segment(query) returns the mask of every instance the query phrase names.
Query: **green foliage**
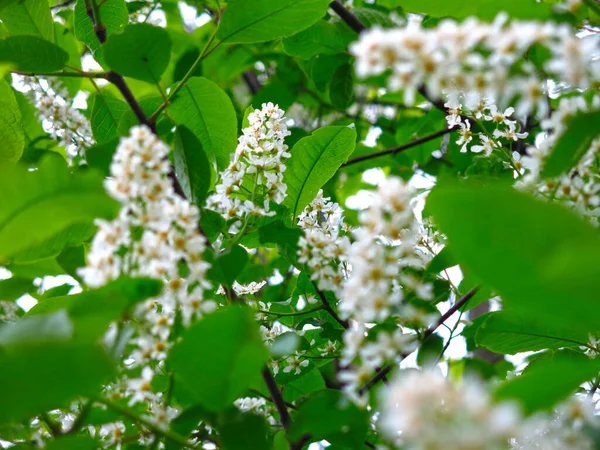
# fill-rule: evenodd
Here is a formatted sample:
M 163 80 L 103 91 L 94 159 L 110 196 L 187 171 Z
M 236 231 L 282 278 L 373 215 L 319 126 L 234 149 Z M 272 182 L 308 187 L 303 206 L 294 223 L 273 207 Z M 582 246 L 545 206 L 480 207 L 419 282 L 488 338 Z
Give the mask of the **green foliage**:
M 79 40 L 89 47 L 94 57 L 100 64 L 104 66 L 104 62 L 103 49 L 95 33 L 93 24 L 86 11 L 85 0 L 78 0 L 75 7 L 73 20 L 75 35 Z M 99 3 L 99 8 L 103 24 L 105 25 L 107 36 L 120 32 L 128 23 L 128 13 L 125 0 L 107 0 Z
M 576 165 L 584 154 L 588 151 L 593 140 L 597 137 L 600 132 L 600 111 L 595 111 L 578 114 L 568 120 L 566 126 L 566 131 L 560 136 L 544 166 L 542 172 L 542 176 L 547 177 L 556 177 L 567 171 Z
M 329 4 L 328 0 L 257 0 L 252 2 L 252 7 L 248 9 L 248 4 L 243 0 L 229 1 L 218 30 L 217 38 L 228 43 L 253 43 L 269 41 L 286 36 L 290 36 L 307 28 L 324 16 Z
M 0 381 L 3 386 L 9 386 L 0 398 L 0 423 L 25 420 L 34 414 L 57 408 L 68 406 L 69 402 L 78 396 L 94 394 L 113 375 L 114 365 L 106 352 L 99 345 L 92 341 L 75 339 L 73 335 L 74 324 L 63 310 L 53 314 L 25 318 L 14 324 L 5 325 L 0 328 Z
M 589 273 L 588 263 L 600 249 L 600 236 L 595 228 L 561 206 L 534 199 L 509 187 L 448 184 L 436 188 L 428 198 L 427 207 L 442 231 L 448 236 L 448 241 L 458 262 L 501 295 L 507 309 L 517 310 L 524 315 L 535 315 L 544 323 L 551 325 L 562 324 L 568 328 L 579 327 L 586 333 L 595 333 L 599 326 L 593 316 L 597 300 L 598 278 L 584 278 L 584 274 Z M 565 307 L 565 300 L 569 299 L 569 306 Z
M 284 179 L 288 187 L 288 194 L 283 204 L 292 212 L 293 217 L 296 217 L 315 196 L 319 190 L 335 173 L 353 152 L 356 139 L 356 132 L 352 127 L 322 127 L 312 133 L 312 135 L 301 139 L 291 150 L 292 155 L 287 164 L 287 169 L 284 175 Z
M 322 390 L 316 392 L 307 398 L 298 408 L 290 435 L 295 439 L 299 439 L 304 433 L 309 433 L 315 440 L 324 439 L 332 443 L 350 449 L 361 449 L 368 429 L 368 416 L 367 412 L 348 402 L 339 391 L 329 390 Z
M 234 400 L 242 395 L 248 387 L 256 382 L 268 357 L 268 353 L 263 344 L 250 311 L 242 307 L 230 307 L 214 313 L 202 319 L 185 332 L 181 340 L 170 352 L 168 363 L 174 374 L 175 395 L 182 404 L 187 405 L 199 404 L 210 411 L 219 411 L 228 408 Z M 195 358 L 189 358 L 192 353 Z
M 162 28 L 143 23 L 127 26 L 122 33 L 112 35 L 107 41 L 104 47 L 104 57 L 107 65 L 114 71 L 123 75 L 155 84 L 159 82 L 168 65 L 170 58 L 172 43 L 167 31 Z
M 210 163 L 201 143 L 195 135 L 186 126 L 179 126 L 175 135 L 174 156 L 174 163 L 176 175 L 187 198 L 199 206 L 203 205 L 207 197 L 211 184 L 212 173 Z
M 241 413 L 237 411 L 229 411 L 222 414 L 219 421 L 219 430 L 222 448 L 226 450 L 244 450 L 249 448 L 264 449 L 270 448 L 267 440 L 268 426 L 265 419 L 255 414 L 247 413 Z
M 24 167 L 17 167 L 4 171 L 0 179 L 0 190 L 5 193 L 0 200 L 0 261 L 6 262 L 23 250 L 40 243 L 74 223 L 91 223 L 95 217 L 112 218 L 116 212 L 116 202 L 108 197 L 103 188 L 101 179 L 95 172 L 70 174 L 64 161 L 57 157 L 47 157 L 36 172 L 28 172 Z
M 511 17 L 521 19 L 543 19 L 548 17 L 550 12 L 550 6 L 544 2 L 537 2 L 534 0 L 510 0 L 502 3 L 501 7 L 493 0 L 479 0 L 475 2 L 464 0 L 457 1 L 450 3 L 443 0 L 430 0 L 426 2 L 418 0 L 402 0 L 398 3 L 406 12 L 426 14 L 437 17 L 443 17 L 450 16 L 458 19 L 462 19 L 471 16 L 476 16 L 482 19 L 489 20 L 493 20 L 500 11 L 507 12 Z
M 600 360 L 590 358 L 581 354 L 568 351 L 561 351 L 554 354 L 547 355 L 540 360 L 532 362 L 521 376 L 500 385 L 496 392 L 496 398 L 501 399 L 514 399 L 519 401 L 527 413 L 532 413 L 536 411 L 550 408 L 576 391 L 582 383 L 591 379 L 600 371 Z
M 54 42 L 54 26 L 48 2 L 36 0 L 21 0 L 13 2 L 7 6 L 0 8 L 0 18 L 10 33 L 14 35 L 31 35 L 38 36 L 50 42 Z
M 336 54 L 345 52 L 348 44 L 356 37 L 343 23 L 331 23 L 324 20 L 321 20 L 310 27 L 288 38 L 283 39 L 283 44 L 285 52 L 289 55 L 303 59 L 310 59 L 318 55 L 325 54 Z
M 129 109 L 128 105 L 123 101 L 118 99 L 107 92 L 93 93 L 89 100 L 91 107 L 91 112 L 90 121 L 93 134 L 97 144 L 102 144 L 118 137 L 118 127 L 121 120 L 125 114 Z
M 13 64 L 17 70 L 25 72 L 56 72 L 64 68 L 70 56 L 62 49 L 56 45 L 37 36 L 20 35 L 18 36 L 12 36 L 0 41 L 0 62 L 7 62 Z
M 550 323 L 546 321 L 541 321 L 534 316 L 527 316 L 506 311 L 490 313 L 483 323 L 477 329 L 475 338 L 478 345 L 485 347 L 492 351 L 507 354 L 515 354 L 521 352 L 584 346 L 588 338 L 587 333 L 579 327 L 569 327 L 560 323 Z
M 21 122 L 21 114 L 13 91 L 8 83 L 4 80 L 0 79 L 0 140 L 3 144 L 0 148 L 0 169 L 6 166 L 17 162 L 23 153 L 24 143 L 24 137 L 23 128 Z
M 217 85 L 205 78 L 195 77 L 190 79 L 173 100 L 168 109 L 170 117 L 179 125 L 183 125 L 190 129 L 199 139 L 203 149 L 212 161 L 215 161 L 220 171 L 229 164 L 230 156 L 237 144 L 237 121 L 236 114 L 230 99 Z

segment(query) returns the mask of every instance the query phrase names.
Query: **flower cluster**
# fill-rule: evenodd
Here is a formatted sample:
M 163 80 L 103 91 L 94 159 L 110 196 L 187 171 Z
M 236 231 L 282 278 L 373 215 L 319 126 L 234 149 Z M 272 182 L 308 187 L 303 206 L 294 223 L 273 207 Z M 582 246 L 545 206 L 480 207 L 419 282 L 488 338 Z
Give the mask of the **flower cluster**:
M 427 283 L 422 283 L 412 274 L 410 269 L 422 269 L 425 263 L 423 256 L 417 248 L 419 237 L 418 225 L 410 205 L 412 191 L 400 178 L 390 177 L 379 185 L 370 207 L 361 212 L 359 218 L 361 226 L 354 231 L 355 241 L 351 246 L 349 260 L 352 271 L 344 287 L 340 309 L 342 313 L 362 323 L 382 321 L 394 314 L 401 315 L 405 291 L 411 291 L 420 298 L 428 300 L 432 298 L 432 286 Z
M 86 117 L 78 110 L 74 108 L 68 92 L 58 81 L 53 80 L 51 84 L 48 80 L 37 77 L 22 77 L 22 83 L 27 89 L 27 95 L 35 106 L 45 131 L 58 140 L 59 144 L 67 149 L 70 156 L 75 156 L 94 143 L 90 124 Z
M 332 291 L 340 298 L 346 271 L 346 264 L 351 242 L 347 236 L 342 235 L 343 221 L 343 211 L 337 203 L 330 202 L 328 198 L 323 198 L 323 191 L 319 190 L 317 196 L 304 210 L 298 218 L 298 224 L 305 234 L 298 240 L 299 254 L 299 262 L 307 265 L 311 274 L 311 280 L 316 281 L 319 289 Z
M 485 156 L 489 156 L 495 150 L 503 152 L 512 163 L 511 155 L 505 152 L 505 148 L 511 149 L 514 143 L 524 139 L 528 136 L 528 132 L 519 132 L 517 121 L 509 119 L 514 112 L 514 108 L 510 107 L 502 111 L 486 97 L 480 97 L 475 104 L 468 104 L 474 99 L 467 97 L 464 106 L 455 99 L 444 104 L 448 112 L 446 119 L 449 128 L 459 127 L 458 131 L 459 137 L 456 143 L 461 146 L 461 152 L 483 153 Z M 473 123 L 478 124 L 481 131 L 475 133 L 471 127 Z M 480 141 L 476 146 L 475 137 Z
M 355 241 L 351 246 L 348 263 L 352 270 L 344 285 L 339 309 L 344 316 L 354 319 L 354 326 L 344 332 L 343 363 L 347 368 L 339 374 L 340 381 L 344 382 L 344 389 L 349 396 L 360 403 L 363 399 L 359 390 L 384 362 L 398 359 L 407 352 L 414 350 L 415 335 L 404 331 L 400 327 L 392 333 L 365 325 L 390 320 L 399 325 L 418 327 L 428 325 L 431 318 L 405 300 L 408 294 L 423 300 L 432 300 L 432 285 L 421 280 L 416 271 L 425 265 L 424 254 L 416 247 L 420 239 L 419 228 L 411 206 L 412 191 L 400 178 L 390 177 L 380 184 L 370 206 L 359 214 L 360 227 L 354 231 Z
M 360 77 L 379 75 L 389 70 L 388 87 L 393 90 L 404 90 L 406 103 L 413 104 L 416 92 L 425 85 L 427 94 L 435 98 L 451 98 L 460 95 L 470 95 L 492 97 L 501 105 L 516 97 L 516 111 L 519 116 L 536 111 L 543 117 L 548 111 L 545 83 L 538 75 L 538 69 L 543 69 L 548 76 L 574 87 L 585 89 L 596 87 L 600 79 L 600 61 L 596 58 L 599 36 L 576 37 L 569 25 L 520 21 L 508 21 L 506 16 L 501 14 L 490 24 L 481 22 L 476 18 L 469 18 L 461 23 L 450 20 L 442 20 L 435 28 L 423 28 L 417 19 L 410 21 L 406 27 L 386 30 L 375 28 L 361 34 L 360 40 L 351 46 L 351 52 L 357 57 L 356 70 Z M 543 46 L 551 55 L 537 68 L 523 56 L 534 46 Z
M 286 186 L 283 182 L 283 173 L 285 169 L 284 159 L 290 157 L 283 139 L 290 134 L 285 123 L 284 112 L 276 105 L 268 103 L 262 105 L 262 109 L 256 110 L 248 115 L 248 127 L 244 128 L 237 147 L 229 165 L 220 175 L 220 181 L 216 187 L 216 194 L 211 195 L 207 201 L 207 207 L 219 213 L 227 220 L 236 219 L 232 232 L 237 232 L 242 223 L 247 224 L 251 217 L 271 216 L 276 214 L 270 207 L 271 201 L 281 205 L 286 195 Z
M 408 450 L 442 448 L 450 450 L 477 449 L 499 450 L 507 448 L 509 439 L 516 434 L 520 416 L 519 410 L 511 404 L 492 404 L 483 387 L 475 380 L 466 380 L 460 388 L 455 386 L 439 374 L 432 372 L 402 371 L 381 397 L 382 406 L 381 415 L 378 425 L 384 435 L 395 444 Z
M 597 224 L 600 211 L 600 139 L 592 140 L 587 150 L 575 167 L 568 172 L 555 179 L 541 180 L 540 173 L 546 160 L 559 139 L 567 129 L 570 121 L 578 114 L 600 110 L 600 97 L 596 96 L 589 103 L 581 96 L 561 98 L 557 108 L 550 117 L 542 122 L 542 128 L 545 134 L 544 139 L 540 140 L 537 147 L 528 147 L 528 157 L 523 159 L 528 171 L 520 184 L 521 187 L 534 190 L 545 197 L 562 202 L 590 219 Z
M 132 339 L 135 348 L 126 361 L 128 368 L 140 375 L 134 378 L 127 374 L 123 390 L 132 404 L 149 401 L 153 417 L 163 418 L 165 424 L 173 417 L 174 411 L 161 404 L 161 395 L 152 391 L 151 384 L 157 365 L 165 359 L 168 348 L 172 345 L 171 332 L 179 310 L 184 325 L 216 307 L 214 302 L 204 300 L 204 290 L 210 286 L 204 277 L 210 265 L 204 260 L 205 240 L 198 230 L 199 212 L 197 208 L 176 195 L 169 176 L 168 149 L 146 126 L 132 128 L 129 137 L 122 139 L 114 156 L 111 168 L 111 178 L 105 182 L 109 193 L 123 204 L 119 216 L 112 222 L 98 221 L 99 228 L 88 254 L 88 266 L 80 270 L 80 274 L 88 286 L 100 286 L 121 275 L 149 277 L 166 281 L 160 296 L 141 303 L 136 311 L 139 325 L 137 333 Z

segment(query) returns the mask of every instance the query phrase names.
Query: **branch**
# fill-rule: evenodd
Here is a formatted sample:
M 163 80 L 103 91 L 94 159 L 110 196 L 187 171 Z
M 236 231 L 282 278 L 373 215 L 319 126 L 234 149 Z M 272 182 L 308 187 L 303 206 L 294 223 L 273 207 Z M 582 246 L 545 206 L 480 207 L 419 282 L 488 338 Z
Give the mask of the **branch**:
M 85 0 L 86 10 L 87 14 L 90 18 L 94 27 L 94 31 L 100 43 L 100 44 L 104 44 L 106 40 L 107 36 L 106 28 L 101 19 L 100 8 L 96 0 Z
M 341 166 L 344 167 L 367 160 L 386 155 L 392 154 L 392 155 L 409 149 L 417 146 L 445 135 L 457 129 L 457 127 L 444 129 L 402 145 L 392 148 L 370 154 L 358 156 L 351 159 Z
M 331 306 L 327 300 L 323 292 L 322 292 L 313 281 L 313 285 L 322 303 L 323 307 L 344 329 L 348 329 L 349 327 L 348 321 L 341 318 L 337 313 Z
M 445 321 L 468 302 L 478 292 L 479 288 L 478 286 L 473 288 L 451 306 L 446 313 L 443 314 L 437 322 L 426 330 L 423 334 L 423 339 L 425 339 L 432 335 L 438 327 L 442 325 Z M 369 390 L 380 381 L 385 379 L 387 375 L 392 369 L 394 365 L 388 365 L 377 371 L 372 379 L 367 382 L 364 386 L 360 388 L 359 393 L 361 394 Z M 403 359 L 413 352 L 404 352 L 399 356 Z
M 350 12 L 337 0 L 336 0 L 332 2 L 331 1 L 330 6 L 335 13 L 351 28 L 357 33 L 361 34 L 361 32 L 366 30 L 367 28 L 357 17 Z
M 248 87 L 251 93 L 255 95 L 259 92 L 262 86 L 259 80 L 258 80 L 256 72 L 253 70 L 249 70 L 243 73 L 243 79 Z
M 148 126 L 155 134 L 156 131 L 155 124 L 151 123 L 132 93 L 122 76 L 112 71 L 111 71 L 106 74 L 106 79 L 110 82 L 114 84 L 121 93 L 141 124 Z

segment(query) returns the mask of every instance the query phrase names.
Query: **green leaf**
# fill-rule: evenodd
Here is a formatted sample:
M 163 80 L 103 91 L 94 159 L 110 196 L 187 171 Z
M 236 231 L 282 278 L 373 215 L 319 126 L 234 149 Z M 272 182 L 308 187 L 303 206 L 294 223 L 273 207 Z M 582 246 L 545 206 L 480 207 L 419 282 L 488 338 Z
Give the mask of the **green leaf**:
M 26 72 L 56 72 L 64 68 L 70 56 L 62 49 L 53 43 L 36 36 L 20 35 L 18 36 L 12 36 L 0 41 L 0 62 L 7 62 L 15 65 L 16 70 Z
M 538 361 L 532 362 L 521 375 L 500 385 L 496 392 L 496 398 L 500 400 L 515 399 L 521 403 L 526 413 L 549 409 L 559 402 L 575 392 L 580 385 L 596 376 L 600 369 L 600 359 L 591 359 L 585 355 L 568 351 L 561 351 L 548 358 Z
M 289 434 L 292 439 L 298 439 L 306 433 L 310 433 L 312 442 L 324 439 L 332 444 L 342 446 L 348 449 L 358 449 L 362 448 L 368 429 L 369 419 L 369 413 L 365 410 L 361 410 L 344 397 L 340 391 L 328 390 L 322 390 L 314 393 L 304 402 L 299 405 L 292 425 Z
M 73 20 L 74 24 L 75 34 L 79 40 L 86 44 L 90 49 L 94 57 L 101 65 L 105 65 L 102 46 L 98 40 L 94 31 L 94 27 L 86 11 L 85 0 L 77 0 L 74 12 L 74 16 Z M 102 21 L 106 28 L 107 37 L 119 32 L 128 24 L 129 18 L 128 12 L 125 0 L 106 0 L 98 4 Z
M 11 278 L 0 280 L 0 301 L 14 301 L 23 295 L 23 294 L 31 292 L 34 288 L 33 283 L 33 279 L 30 277 L 12 276 Z
M 235 150 L 237 143 L 237 117 L 232 103 L 227 94 L 211 81 L 200 77 L 192 77 L 175 97 L 168 109 L 169 116 L 179 125 L 185 125 L 199 138 L 203 148 L 211 160 L 215 160 L 220 171 L 226 168 L 230 161 L 230 156 Z
M 436 334 L 432 334 L 423 341 L 420 346 L 417 355 L 417 364 L 422 367 L 430 367 L 436 365 L 437 362 L 443 350 L 444 344 L 444 339 L 440 336 Z
M 339 110 L 345 110 L 352 105 L 354 98 L 354 85 L 352 73 L 352 66 L 345 64 L 337 68 L 331 80 L 329 91 L 330 100 L 333 107 Z
M 245 0 L 233 0 L 228 2 L 217 33 L 217 38 L 228 43 L 252 43 L 265 42 L 286 36 L 290 36 L 307 28 L 316 22 L 324 16 L 330 2 L 326 0 L 254 0 L 251 8 Z
M 351 127 L 330 126 L 315 130 L 310 136 L 303 138 L 293 147 L 284 177 L 284 181 L 287 185 L 287 196 L 283 204 L 292 212 L 294 218 L 298 216 L 302 211 L 314 198 L 320 189 L 336 172 L 341 165 L 346 161 L 354 149 L 356 138 L 356 131 Z
M 122 75 L 155 84 L 159 82 L 162 75 L 166 69 L 170 60 L 172 43 L 167 31 L 163 28 L 142 23 L 127 26 L 121 34 L 112 34 L 104 46 L 104 57 L 107 65 L 116 72 Z
M 543 2 L 537 2 L 534 0 L 510 0 L 504 1 L 500 7 L 497 1 L 493 0 L 479 0 L 475 2 L 468 0 L 459 0 L 451 2 L 444 0 L 430 0 L 426 1 L 418 0 L 402 0 L 400 3 L 405 12 L 425 14 L 437 17 L 452 17 L 458 19 L 462 19 L 471 16 L 476 16 L 483 20 L 493 20 L 501 10 L 505 12 L 512 18 L 517 19 L 545 19 L 551 14 L 551 6 Z
M 586 152 L 588 151 L 592 142 L 600 134 L 600 111 L 594 111 L 592 112 L 582 112 L 569 119 L 565 125 L 566 131 L 560 135 L 543 167 L 541 175 L 546 178 L 556 177 L 566 172 L 575 166 Z
M 15 255 L 12 259 L 14 264 L 25 264 L 37 261 L 51 257 L 56 257 L 63 251 L 66 246 L 78 245 L 89 239 L 95 234 L 96 228 L 93 224 L 89 223 L 85 224 L 76 223 L 71 225 L 38 244 L 31 246 Z
M 225 450 L 267 449 L 270 447 L 268 442 L 267 435 L 269 432 L 269 427 L 264 418 L 258 415 L 250 413 L 243 413 L 236 410 L 232 410 L 223 414 L 219 419 L 219 424 L 217 428 L 219 433 L 221 447 Z
M 0 328 L 0 384 L 12 388 L 4 390 L 0 399 L 0 423 L 25 420 L 36 414 L 49 410 L 68 406 L 76 397 L 93 394 L 114 375 L 114 369 L 112 361 L 101 347 L 93 342 L 73 339 L 73 325 L 64 310 L 50 315 L 24 318 L 12 324 L 6 325 Z
M 123 116 L 129 109 L 127 104 L 108 93 L 109 92 L 95 92 L 88 101 L 92 105 L 91 110 L 90 121 L 93 134 L 98 145 L 119 137 L 118 130 L 119 123 Z
M 570 328 L 558 326 L 554 327 L 546 323 L 539 323 L 535 316 L 524 316 L 506 311 L 491 312 L 476 332 L 475 339 L 477 344 L 497 353 L 514 354 L 521 352 L 584 346 L 588 339 L 587 335 L 580 327 Z
M 316 391 L 321 390 L 326 388 L 325 382 L 320 372 L 317 368 L 313 368 L 312 370 L 306 371 L 297 376 L 294 376 L 292 380 L 286 383 L 282 393 L 285 401 L 294 402 L 299 399 Z
M 54 27 L 51 12 L 48 2 L 37 0 L 18 0 L 6 7 L 0 8 L 0 18 L 11 34 L 16 35 L 31 35 L 38 36 L 50 42 L 54 42 Z
M 24 146 L 24 134 L 21 121 L 22 119 L 19 107 L 12 88 L 6 80 L 0 78 L 0 141 L 2 144 L 0 147 L 0 168 L 17 162 L 20 158 L 23 152 Z
M 446 234 L 453 254 L 462 266 L 501 296 L 506 310 L 518 310 L 522 315 L 531 314 L 552 328 L 562 325 L 569 329 L 579 326 L 584 333 L 596 333 L 600 326 L 595 316 L 600 288 L 600 282 L 594 262 L 600 252 L 600 232 L 572 212 L 559 205 L 538 200 L 507 186 L 450 185 L 435 187 L 428 198 L 427 205 L 441 231 Z
M 245 249 L 241 245 L 237 245 L 232 248 L 225 251 L 219 254 L 208 273 L 209 277 L 216 282 L 223 284 L 227 287 L 231 287 L 237 276 L 242 272 L 248 261 L 248 255 Z
M 90 437 L 84 436 L 70 435 L 72 436 L 61 436 L 55 439 L 48 441 L 46 445 L 46 450 L 94 450 L 98 448 L 98 445 L 95 440 Z
M 69 56 L 67 63 L 68 66 L 81 69 L 81 50 L 78 42 L 72 29 L 69 29 L 56 22 L 54 24 L 56 40 L 55 44 L 65 50 Z M 60 80 L 63 85 L 67 88 L 70 96 L 74 98 L 77 94 L 82 84 L 82 78 L 76 77 L 61 77 Z
M 345 52 L 349 43 L 355 39 L 356 35 L 344 24 L 340 22 L 333 24 L 324 20 L 320 20 L 309 28 L 288 38 L 283 39 L 283 44 L 284 50 L 288 55 L 304 59 L 310 59 L 320 54 L 335 54 Z
M 119 137 L 114 138 L 106 141 L 101 144 L 92 145 L 86 149 L 86 158 L 89 166 L 100 171 L 106 176 L 110 176 L 110 165 L 111 165 L 113 156 L 119 143 Z
M 138 302 L 159 294 L 163 283 L 157 280 L 121 278 L 98 289 L 86 291 L 80 294 L 49 298 L 40 302 L 28 312 L 26 316 L 34 316 L 43 315 L 62 310 L 66 310 L 73 322 L 76 337 L 84 337 L 89 340 L 94 340 L 103 335 L 111 322 L 119 319 L 121 315 Z
M 0 191 L 7 194 L 0 197 L 0 261 L 5 261 L 32 246 L 43 242 L 72 224 L 91 223 L 96 217 L 110 219 L 118 212 L 118 203 L 108 197 L 103 187 L 102 178 L 92 171 L 70 175 L 65 162 L 59 156 L 49 156 L 41 162 L 37 171 L 30 172 L 24 167 L 15 167 L 2 173 L 0 177 Z
M 200 207 L 204 205 L 211 183 L 211 167 L 207 156 L 202 147 L 202 145 L 194 133 L 184 126 L 178 126 L 175 134 L 174 159 L 175 173 L 187 198 Z
M 211 411 L 218 411 L 230 407 L 234 400 L 242 395 L 248 387 L 260 382 L 260 374 L 268 357 L 268 353 L 261 340 L 256 323 L 251 312 L 246 308 L 237 305 L 217 311 L 203 318 L 184 333 L 181 341 L 174 346 L 170 352 L 168 362 L 174 373 L 174 394 L 184 405 L 199 404 Z

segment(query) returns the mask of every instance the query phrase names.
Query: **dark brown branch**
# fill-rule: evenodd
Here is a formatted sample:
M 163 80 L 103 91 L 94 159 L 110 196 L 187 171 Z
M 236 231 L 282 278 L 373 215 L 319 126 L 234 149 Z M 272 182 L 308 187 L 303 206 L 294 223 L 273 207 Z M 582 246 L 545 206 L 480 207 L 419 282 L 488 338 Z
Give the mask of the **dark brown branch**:
M 360 33 L 368 28 L 355 16 L 351 13 L 337 0 L 336 0 L 332 2 L 331 1 L 330 6 L 335 13 L 351 28 L 357 33 Z
M 106 73 L 106 79 L 115 85 L 122 95 L 134 113 L 140 123 L 149 127 L 154 132 L 156 132 L 155 125 L 151 123 L 132 93 L 122 76 L 112 71 Z
M 324 293 L 320 290 L 318 288 L 314 282 L 312 282 L 322 303 L 324 309 L 345 329 L 348 329 L 349 327 L 348 321 L 341 318 L 337 313 L 331 306 L 327 300 Z
M 248 87 L 252 95 L 256 95 L 260 90 L 262 86 L 259 80 L 258 80 L 256 72 L 253 70 L 249 70 L 243 73 L 243 79 Z
M 466 304 L 478 291 L 480 287 L 476 286 L 452 305 L 447 312 L 442 315 L 438 321 L 424 332 L 422 336 L 425 339 L 433 334 L 438 327 L 442 325 L 445 321 Z M 362 387 L 358 392 L 361 394 L 369 390 L 380 381 L 384 380 L 392 369 L 394 365 L 388 365 L 376 372 L 375 376 Z M 405 352 L 400 355 L 402 359 L 406 358 L 411 352 Z
M 346 162 L 342 167 L 348 166 L 354 164 L 367 160 L 382 156 L 395 154 L 409 149 L 443 136 L 457 129 L 457 127 L 444 129 L 405 144 L 392 148 L 369 154 L 355 157 Z
M 271 397 L 280 417 L 280 421 L 285 430 L 288 432 L 291 424 L 291 419 L 281 392 L 268 366 L 265 366 L 262 372 L 262 376 L 264 380 Z

